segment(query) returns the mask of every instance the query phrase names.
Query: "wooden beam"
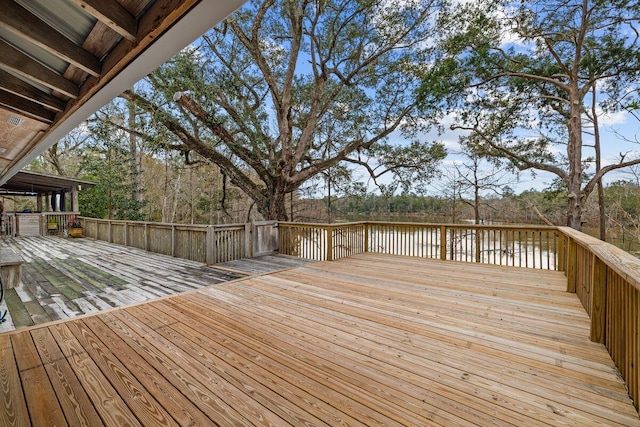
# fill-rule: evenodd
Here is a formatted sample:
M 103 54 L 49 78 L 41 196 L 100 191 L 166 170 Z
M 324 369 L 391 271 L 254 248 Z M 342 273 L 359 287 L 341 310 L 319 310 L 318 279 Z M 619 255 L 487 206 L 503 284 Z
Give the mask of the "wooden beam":
M 0 88 L 15 95 L 20 96 L 55 111 L 63 111 L 65 107 L 66 103 L 60 99 L 47 93 L 42 92 L 30 84 L 1 69 L 0 70 Z
M 71 0 L 77 5 L 83 9 L 113 30 L 130 41 L 136 41 L 137 23 L 136 18 L 132 15 L 118 3 L 113 0 Z
M 44 22 L 30 12 L 11 0 L 0 0 L 0 27 L 10 31 L 22 37 L 50 53 L 80 68 L 86 72 L 96 77 L 100 75 L 101 64 L 99 60 L 81 47 L 77 45 Z
M 76 110 L 81 107 L 83 103 L 90 98 L 119 73 L 122 71 L 159 37 L 176 22 L 183 17 L 199 0 L 157 0 L 145 13 L 139 20 L 138 27 L 138 37 L 137 42 L 133 43 L 126 39 L 121 39 L 118 43 L 106 56 L 102 62 L 102 75 L 98 77 L 89 77 L 82 84 L 78 98 L 69 102 L 67 108 L 59 120 L 63 121 Z
M 34 81 L 72 98 L 77 98 L 79 93 L 79 88 L 71 82 L 48 68 L 19 51 L 2 40 L 0 40 L 0 64 L 6 68 L 26 78 Z
M 28 100 L 0 89 L 0 105 L 19 113 L 39 121 L 50 124 L 55 120 L 55 113 L 34 102 Z

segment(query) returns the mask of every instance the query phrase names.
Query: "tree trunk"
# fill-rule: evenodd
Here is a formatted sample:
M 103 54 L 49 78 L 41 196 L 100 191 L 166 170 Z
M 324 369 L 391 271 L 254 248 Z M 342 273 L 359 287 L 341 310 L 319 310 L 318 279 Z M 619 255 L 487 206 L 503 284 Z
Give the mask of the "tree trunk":
M 568 199 L 567 225 L 576 230 L 581 230 L 582 224 L 583 196 L 582 191 L 582 129 L 581 118 L 582 106 L 580 92 L 576 83 L 571 85 L 569 93 L 570 103 L 570 119 L 568 123 L 568 128 L 569 138 L 567 150 L 569 164 L 568 183 L 567 181 Z
M 592 89 L 592 112 L 591 110 L 594 132 L 594 138 L 595 160 L 596 174 L 600 172 L 601 168 L 601 149 L 599 127 L 597 112 L 597 102 L 596 104 L 597 89 L 595 84 L 593 84 Z M 602 179 L 598 179 L 597 184 L 598 205 L 599 211 L 599 237 L 602 241 L 606 241 L 606 214 L 604 194 Z
M 136 134 L 133 132 L 129 132 L 129 162 L 130 168 L 131 190 L 131 199 L 136 202 L 140 202 L 142 199 L 140 189 L 140 172 L 138 168 L 138 161 L 137 138 Z M 127 102 L 128 114 L 128 125 L 129 129 L 135 129 L 136 117 L 135 104 L 130 101 Z

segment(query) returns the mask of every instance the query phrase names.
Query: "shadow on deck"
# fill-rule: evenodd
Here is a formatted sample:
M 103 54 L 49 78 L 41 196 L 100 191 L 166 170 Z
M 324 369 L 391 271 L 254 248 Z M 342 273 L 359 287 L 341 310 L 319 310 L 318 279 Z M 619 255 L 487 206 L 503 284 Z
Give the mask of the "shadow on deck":
M 14 333 L 0 334 L 0 350 L 5 411 L 0 411 L 0 425 L 47 422 L 54 424 L 86 425 L 385 425 L 472 425 L 563 426 L 613 425 L 640 426 L 640 421 L 615 367 L 603 346 L 589 341 L 589 319 L 575 294 L 567 293 L 563 273 L 370 254 L 363 254 L 331 262 L 320 262 L 186 292 L 174 296 Z
M 279 270 L 304 263 L 306 261 L 283 256 L 268 256 L 257 259 L 238 260 L 209 267 L 199 263 L 89 239 L 66 239 L 54 237 L 19 237 L 0 242 L 0 247 L 13 249 L 22 256 L 25 262 L 22 266 L 22 280 L 18 286 L 6 292 L 6 305 L 0 306 L 0 311 L 8 310 L 7 322 L 0 324 L 0 332 L 44 323 L 145 301 L 243 277 Z

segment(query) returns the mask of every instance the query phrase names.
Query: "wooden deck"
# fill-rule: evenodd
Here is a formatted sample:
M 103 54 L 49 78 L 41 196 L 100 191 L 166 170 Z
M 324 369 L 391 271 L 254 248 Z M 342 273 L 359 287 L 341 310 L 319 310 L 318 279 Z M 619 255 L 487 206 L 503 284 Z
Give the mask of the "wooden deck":
M 366 254 L 335 261 L 316 263 L 265 275 L 250 277 L 90 316 L 0 335 L 0 391 L 3 395 L 0 422 L 1 426 L 24 425 L 167 425 L 351 425 L 355 426 L 458 425 L 572 426 L 613 425 L 640 426 L 640 420 L 604 347 L 589 341 L 588 317 L 574 294 L 565 293 L 566 278 L 560 273 Z
M 0 248 L 12 248 L 24 258 L 21 283 L 16 287 L 7 291 L 5 304 L 0 305 L 0 311 L 8 310 L 8 321 L 0 325 L 0 332 L 68 318 L 130 304 L 137 303 L 247 276 L 303 264 L 304 260 L 281 256 L 276 257 L 270 256 L 249 260 L 242 260 L 219 264 L 212 268 L 199 263 L 89 239 L 66 239 L 55 237 L 20 237 L 1 241 Z

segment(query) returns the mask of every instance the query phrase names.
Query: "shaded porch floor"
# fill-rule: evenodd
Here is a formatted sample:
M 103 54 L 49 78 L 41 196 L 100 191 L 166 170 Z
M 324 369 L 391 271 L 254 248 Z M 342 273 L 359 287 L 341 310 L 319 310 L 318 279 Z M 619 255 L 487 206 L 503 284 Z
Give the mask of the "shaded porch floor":
M 5 406 L 0 413 L 0 425 L 104 425 L 258 425 L 449 426 L 461 425 L 572 426 L 613 425 L 640 426 L 640 420 L 604 347 L 589 341 L 589 319 L 575 295 L 565 293 L 566 279 L 559 273 L 370 254 L 363 254 L 332 262 L 312 263 L 292 269 L 226 282 L 165 298 L 66 321 L 0 335 L 0 391 Z
M 8 308 L 8 321 L 0 325 L 0 332 L 68 318 L 98 311 L 145 301 L 243 277 L 277 270 L 303 264 L 304 260 L 281 256 L 268 256 L 219 264 L 211 268 L 203 264 L 86 238 L 80 239 L 66 239 L 58 237 L 20 237 L 0 241 L 0 247 L 12 248 L 24 258 L 25 262 L 22 267 L 22 279 L 19 286 L 6 292 L 6 302 L 0 306 L 1 312 Z

